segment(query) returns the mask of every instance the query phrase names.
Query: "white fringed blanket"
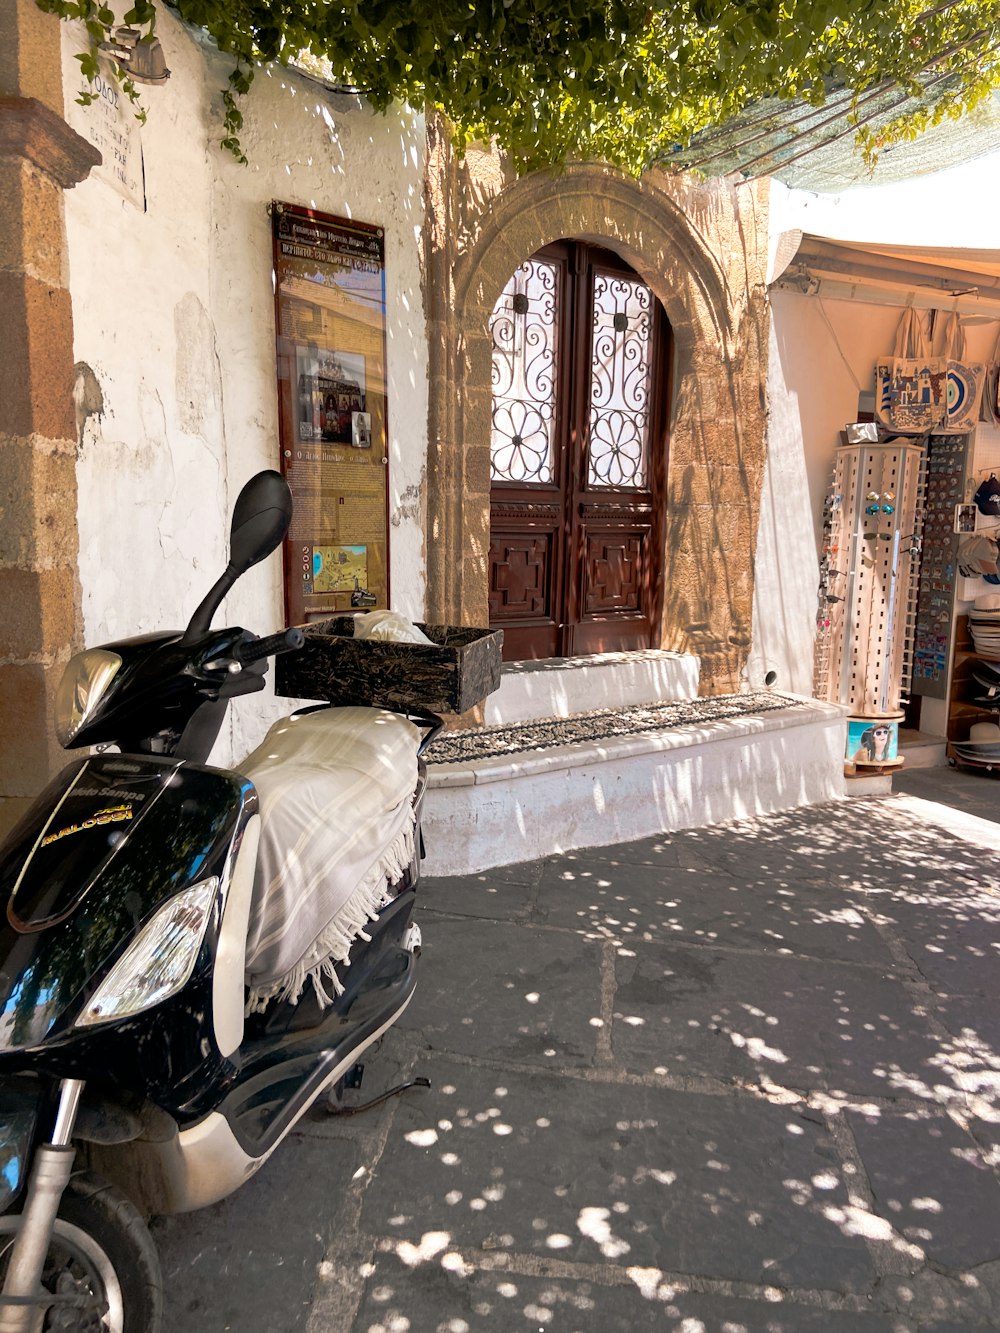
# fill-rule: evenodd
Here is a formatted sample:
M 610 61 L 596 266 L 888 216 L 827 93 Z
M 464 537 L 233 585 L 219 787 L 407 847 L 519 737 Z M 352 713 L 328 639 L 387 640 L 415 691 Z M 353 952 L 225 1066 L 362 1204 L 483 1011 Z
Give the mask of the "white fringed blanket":
M 420 730 L 405 719 L 385 710 L 353 707 L 327 709 L 284 720 L 272 727 L 262 744 L 240 765 L 240 772 L 253 782 L 259 796 L 262 830 L 246 948 L 248 1011 L 260 1011 L 272 997 L 297 1002 L 309 980 L 323 1004 L 342 990 L 333 965 L 346 959 L 351 945 L 387 900 L 414 853 L 414 814 L 411 800 L 416 784 Z

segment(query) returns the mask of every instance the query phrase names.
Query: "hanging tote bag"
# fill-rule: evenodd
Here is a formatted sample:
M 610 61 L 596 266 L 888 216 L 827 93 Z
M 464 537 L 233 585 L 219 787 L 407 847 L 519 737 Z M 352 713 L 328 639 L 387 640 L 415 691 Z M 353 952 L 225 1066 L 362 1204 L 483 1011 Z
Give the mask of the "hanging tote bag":
M 912 307 L 907 307 L 898 326 L 893 356 L 877 361 L 875 391 L 877 420 L 895 434 L 926 434 L 938 428 L 944 419 L 946 408 L 946 368 L 944 358 L 932 356 L 931 341 L 920 318 Z
M 966 433 L 975 429 L 979 417 L 986 373 L 986 364 L 967 361 L 965 354 L 965 338 L 957 312 L 936 311 L 934 317 L 933 350 L 946 360 L 947 387 L 947 411 L 942 431 L 953 433 Z

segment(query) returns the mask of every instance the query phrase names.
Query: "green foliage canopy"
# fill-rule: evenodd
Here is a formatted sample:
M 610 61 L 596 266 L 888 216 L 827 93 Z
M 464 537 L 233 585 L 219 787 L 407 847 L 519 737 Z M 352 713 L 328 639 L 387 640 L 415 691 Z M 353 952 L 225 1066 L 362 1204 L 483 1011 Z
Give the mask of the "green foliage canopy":
M 255 67 L 266 62 L 320 61 L 332 82 L 353 86 L 381 111 L 395 100 L 438 107 L 449 118 L 459 143 L 495 139 L 523 169 L 560 162 L 569 157 L 601 157 L 637 175 L 696 135 L 768 97 L 820 104 L 834 88 L 853 92 L 849 111 L 867 154 L 947 116 L 961 115 L 1000 85 L 1000 0 L 945 0 L 933 6 L 918 0 L 680 0 L 670 5 L 621 0 L 168 0 L 186 22 L 205 30 L 234 63 L 226 94 L 225 145 L 239 155 L 240 96 L 249 90 Z M 140 0 L 120 16 L 102 0 L 37 0 L 42 9 L 85 22 L 92 48 L 80 55 L 84 75 L 95 76 L 97 49 L 122 22 L 152 36 L 156 15 L 152 0 Z M 900 90 L 901 114 L 867 128 L 865 106 L 875 89 Z

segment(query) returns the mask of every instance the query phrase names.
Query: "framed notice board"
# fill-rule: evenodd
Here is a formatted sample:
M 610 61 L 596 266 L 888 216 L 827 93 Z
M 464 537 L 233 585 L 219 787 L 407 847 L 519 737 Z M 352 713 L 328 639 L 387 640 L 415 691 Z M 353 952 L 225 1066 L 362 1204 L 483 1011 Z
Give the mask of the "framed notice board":
M 388 495 L 384 233 L 379 227 L 276 201 L 270 207 L 272 223 L 281 460 L 295 505 L 292 523 L 285 545 L 285 604 L 287 623 L 298 624 L 358 608 L 389 608 Z

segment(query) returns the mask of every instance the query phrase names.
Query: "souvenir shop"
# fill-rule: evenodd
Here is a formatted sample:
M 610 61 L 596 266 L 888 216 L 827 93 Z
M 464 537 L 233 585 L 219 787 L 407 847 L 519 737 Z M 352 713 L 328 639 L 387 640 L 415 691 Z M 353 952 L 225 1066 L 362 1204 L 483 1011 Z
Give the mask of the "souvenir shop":
M 1000 771 L 1000 372 L 1000 278 L 995 256 L 954 251 L 923 255 L 856 248 L 806 236 L 789 279 L 814 283 L 807 296 L 838 307 L 843 330 L 868 312 L 878 332 L 859 348 L 840 336 L 837 349 L 854 353 L 850 368 L 858 387 L 857 410 L 839 424 L 823 501 L 814 675 L 814 695 L 849 707 L 845 754 L 847 774 L 883 772 L 904 763 L 904 740 L 915 735 L 946 739 L 948 762 L 987 772 Z

